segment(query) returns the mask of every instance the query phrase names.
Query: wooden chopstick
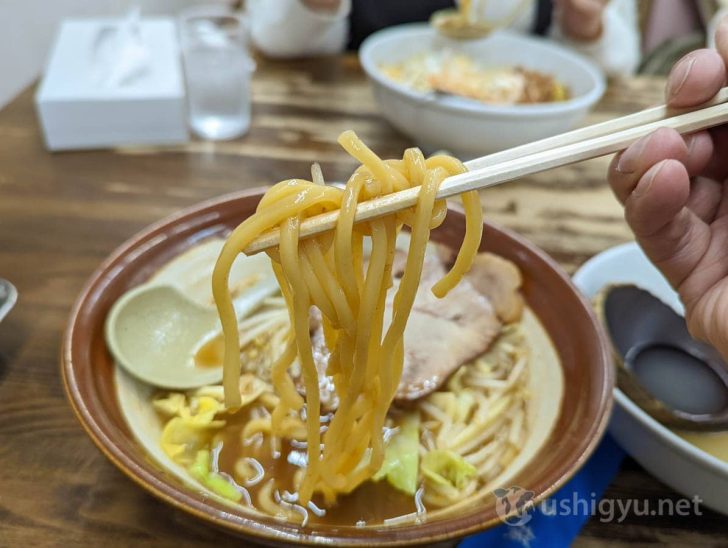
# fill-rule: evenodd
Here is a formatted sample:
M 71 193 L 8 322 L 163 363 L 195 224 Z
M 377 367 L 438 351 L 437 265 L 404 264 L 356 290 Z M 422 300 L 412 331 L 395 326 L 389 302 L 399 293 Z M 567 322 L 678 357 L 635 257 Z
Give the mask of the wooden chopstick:
M 594 125 L 469 161 L 466 165 L 470 171 L 445 179 L 440 186 L 436 197 L 445 198 L 473 190 L 479 190 L 539 172 L 616 152 L 627 148 L 631 143 L 661 127 L 672 128 L 681 133 L 690 133 L 728 122 L 728 88 L 723 88 L 715 98 L 704 105 L 691 109 L 674 110 L 663 105 L 609 121 Z M 363 202 L 358 205 L 354 222 L 362 222 L 396 212 L 416 205 L 420 187 L 413 188 Z M 300 238 L 310 237 L 335 228 L 339 212 L 333 211 L 307 219 L 300 225 Z M 245 251 L 246 255 L 253 254 L 278 244 L 279 230 L 274 230 L 259 236 Z
M 728 102 L 728 86 L 720 90 L 718 94 L 706 103 L 693 107 L 677 109 L 662 105 L 642 110 L 638 112 L 560 134 L 491 154 L 465 162 L 465 166 L 472 171 L 527 155 L 532 154 L 582 141 L 586 139 L 617 132 L 644 124 L 656 122 L 680 114 L 696 111 L 714 105 Z

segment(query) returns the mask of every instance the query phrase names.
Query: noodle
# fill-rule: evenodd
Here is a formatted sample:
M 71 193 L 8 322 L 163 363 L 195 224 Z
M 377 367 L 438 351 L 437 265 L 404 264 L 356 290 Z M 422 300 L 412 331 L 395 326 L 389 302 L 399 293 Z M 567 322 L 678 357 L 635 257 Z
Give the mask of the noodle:
M 224 334 L 224 396 L 227 409 L 239 408 L 240 338 L 227 281 L 234 259 L 258 236 L 269 229 L 280 228 L 280 245 L 268 252 L 288 310 L 291 328 L 284 350 L 272 366 L 271 381 L 279 399 L 269 423 L 272 437 L 290 439 L 305 422 L 307 466 L 298 486 L 299 503 L 306 506 L 317 491 L 330 501 L 339 493 L 348 493 L 379 470 L 384 458 L 383 431 L 387 414 L 401 377 L 404 357 L 404 330 L 417 292 L 430 230 L 443 223 L 447 209 L 445 201 L 435 199 L 440 184 L 446 177 L 466 171 L 462 163 L 444 155 L 426 159 L 417 148 L 406 151 L 402 160 L 382 160 L 356 137 L 350 130 L 339 137 L 339 144 L 362 164 L 342 189 L 324 185 L 319 165 L 312 167 L 312 182 L 295 179 L 281 182 L 271 188 L 261 200 L 256 212 L 233 231 L 220 254 L 213 275 L 213 293 L 219 312 Z M 477 191 L 462 195 L 466 219 L 465 238 L 452 269 L 431 289 L 439 298 L 447 294 L 469 270 L 481 240 L 482 214 Z M 331 353 L 327 374 L 332 376 L 340 404 L 326 427 L 322 428 L 319 378 L 313 358 L 309 328 L 310 307 L 321 310 L 326 344 Z M 406 211 L 358 224 L 354 223 L 357 203 L 419 185 L 420 189 L 416 206 Z M 393 286 L 392 269 L 397 235 L 405 224 L 412 232 L 406 266 L 395 297 L 391 321 L 386 331 L 384 314 L 387 291 Z M 299 226 L 305 218 L 336 209 L 341 210 L 334 233 L 299 241 Z M 289 371 L 296 362 L 305 384 L 305 400 L 296 390 Z M 246 426 L 247 433 L 268 431 L 260 419 Z M 366 265 L 363 256 L 364 240 L 371 239 L 371 252 Z M 262 505 L 273 512 L 268 484 Z

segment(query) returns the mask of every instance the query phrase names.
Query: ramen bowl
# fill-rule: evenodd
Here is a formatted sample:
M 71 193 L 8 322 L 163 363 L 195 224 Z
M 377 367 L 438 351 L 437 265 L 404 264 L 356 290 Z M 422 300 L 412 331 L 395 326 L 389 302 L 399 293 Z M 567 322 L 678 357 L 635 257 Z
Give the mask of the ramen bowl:
M 505 515 L 497 509 L 494 494 L 485 491 L 455 510 L 445 510 L 435 519 L 399 525 L 367 525 L 363 527 L 319 524 L 300 527 L 212 497 L 164 466 L 145 447 L 138 424 L 131 424 L 129 407 L 134 407 L 135 389 L 123 386 L 104 339 L 104 323 L 111 306 L 124 292 L 148 279 L 163 265 L 200 242 L 215 236 L 223 236 L 253 212 L 263 192 L 263 188 L 228 196 L 190 208 L 149 227 L 118 248 L 92 275 L 74 306 L 64 338 L 61 366 L 66 390 L 74 412 L 93 441 L 115 465 L 140 486 L 167 503 L 231 533 L 268 545 L 312 544 L 319 545 L 416 545 L 458 538 L 499 524 Z M 545 389 L 533 396 L 546 413 L 553 412 L 553 421 L 548 428 L 532 434 L 540 440 L 522 466 L 504 481 L 504 487 L 518 486 L 533 492 L 536 501 L 546 498 L 566 482 L 588 458 L 604 432 L 611 408 L 614 373 L 603 334 L 587 303 L 552 259 L 517 235 L 488 223 L 484 225 L 484 249 L 499 254 L 517 264 L 524 278 L 523 293 L 528 306 L 543 327 L 555 355 L 563 396 Z M 433 233 L 433 238 L 445 245 L 457 246 L 465 233 L 464 215 L 458 210 L 451 210 L 444 225 Z
M 427 24 L 408 24 L 389 28 L 375 33 L 364 41 L 359 53 L 361 64 L 371 83 L 375 97 L 386 119 L 395 127 L 416 141 L 419 146 L 429 152 L 444 148 L 461 158 L 470 158 L 509 148 L 566 131 L 576 126 L 605 92 L 605 79 L 600 69 L 590 61 L 567 49 L 544 39 L 524 36 L 507 31 L 498 31 L 481 40 L 458 41 L 443 37 Z M 550 75 L 569 89 L 571 97 L 564 101 L 528 104 L 487 104 L 455 96 L 423 92 L 391 79 L 382 70 L 382 65 L 403 62 L 425 52 L 451 51 L 463 53 L 485 68 L 522 67 Z

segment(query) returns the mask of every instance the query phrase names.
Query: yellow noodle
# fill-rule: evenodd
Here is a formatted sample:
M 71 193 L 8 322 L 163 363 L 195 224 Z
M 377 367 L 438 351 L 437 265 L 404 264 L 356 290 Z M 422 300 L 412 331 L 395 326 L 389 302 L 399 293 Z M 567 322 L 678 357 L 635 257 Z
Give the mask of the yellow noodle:
M 262 418 L 253 419 L 249 420 L 245 425 L 243 429 L 242 435 L 243 439 L 248 439 L 258 433 L 271 433 L 271 421 L 269 417 L 260 417 Z
M 291 409 L 297 411 L 303 406 L 303 399 L 296 390 L 291 378 L 287 374 L 287 369 L 296 357 L 296 348 L 294 340 L 290 339 L 283 354 L 274 362 L 271 371 L 271 379 L 278 395 L 285 404 Z
M 304 245 L 308 256 L 308 260 L 312 265 L 316 275 L 319 277 L 319 282 L 336 311 L 336 317 L 340 327 L 351 331 L 354 327 L 354 318 L 342 286 L 338 284 L 335 276 L 321 251 L 321 247 L 316 240 L 309 240 Z
M 213 292 L 220 314 L 225 340 L 224 386 L 226 406 L 234 408 L 241 402 L 236 383 L 240 372 L 238 331 L 228 288 L 229 273 L 236 256 L 264 231 L 280 229 L 280 246 L 268 252 L 289 313 L 291 330 L 282 352 L 271 368 L 271 380 L 278 399 L 270 417 L 253 418 L 244 429 L 244 434 L 267 433 L 275 439 L 300 438 L 305 431 L 308 465 L 296 482 L 300 502 L 304 507 L 316 491 L 331 505 L 339 493 L 349 492 L 379 469 L 384 455 L 383 426 L 401 377 L 404 358 L 404 329 L 419 286 L 426 245 L 431 231 L 445 220 L 446 202 L 435 198 L 443 179 L 466 170 L 460 162 L 442 155 L 427 159 L 416 148 L 406 151 L 402 160 L 382 160 L 351 132 L 344 132 L 338 143 L 362 164 L 343 189 L 324 185 L 319 165 L 312 168 L 313 182 L 296 179 L 276 183 L 262 198 L 256 212 L 232 232 L 221 253 L 213 275 Z M 313 359 L 309 329 L 309 313 L 312 306 L 320 309 L 325 342 L 330 352 L 327 374 L 332 375 L 339 402 L 322 435 L 321 410 L 318 373 Z M 466 217 L 466 231 L 462 247 L 450 272 L 432 288 L 435 295 L 444 296 L 469 269 L 480 244 L 482 217 L 477 192 L 462 196 Z M 421 186 L 416 206 L 400 213 L 354 225 L 357 203 L 415 186 Z M 397 234 L 405 223 L 412 233 L 404 274 L 399 283 L 388 328 L 384 333 L 386 293 L 393 284 L 392 270 Z M 340 212 L 335 232 L 299 242 L 299 223 L 308 217 L 339 208 Z M 291 376 L 291 366 L 298 360 L 306 396 L 299 395 Z M 281 505 L 271 504 L 272 483 L 267 485 L 262 499 L 270 512 L 281 511 Z M 366 265 L 363 257 L 364 238 L 371 238 L 371 251 Z
M 359 294 L 362 283 L 361 275 L 356 272 L 361 264 L 361 237 L 353 233 L 354 216 L 356 211 L 359 195 L 364 185 L 367 175 L 361 172 L 354 175 L 344 190 L 335 238 L 335 261 L 338 277 L 350 305 L 355 310 L 359 305 Z M 354 260 L 358 251 L 358 261 Z
M 317 373 L 313 359 L 308 327 L 309 323 L 309 308 L 311 304 L 310 288 L 306 287 L 301 271 L 301 261 L 298 249 L 299 227 L 299 217 L 291 217 L 281 228 L 280 250 L 281 262 L 292 290 L 292 297 L 294 313 L 292 322 L 302 374 L 307 390 L 306 399 L 307 427 L 308 433 L 307 440 L 308 468 L 300 489 L 301 501 L 308 502 L 315 486 L 319 465 L 320 443 L 320 406 Z

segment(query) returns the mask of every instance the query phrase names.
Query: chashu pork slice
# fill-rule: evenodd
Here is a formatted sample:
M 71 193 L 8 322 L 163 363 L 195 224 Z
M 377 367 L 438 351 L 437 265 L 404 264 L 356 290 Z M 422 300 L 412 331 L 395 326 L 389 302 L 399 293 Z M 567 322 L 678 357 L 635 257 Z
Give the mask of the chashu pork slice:
M 431 292 L 431 287 L 445 275 L 446 269 L 436 253 L 430 251 L 426 255 L 420 282 L 404 336 L 405 357 L 402 377 L 394 399 L 401 402 L 418 399 L 437 389 L 459 367 L 484 353 L 500 332 L 502 324 L 488 298 L 478 292 L 466 278 L 441 300 Z M 394 295 L 399 286 L 399 277 L 404 268 L 405 257 L 395 257 L 393 272 L 395 276 L 395 285 L 389 293 L 386 301 L 385 322 L 391 317 Z
M 523 281 L 521 273 L 517 266 L 512 262 L 498 255 L 487 252 L 482 252 L 477 254 L 470 270 L 464 278 L 479 292 L 486 296 L 493 306 L 500 320 L 504 323 L 512 323 L 520 320 L 524 306 L 523 296 L 520 291 Z M 455 262 L 456 251 L 442 247 L 439 251 L 441 257 L 448 268 Z
M 400 404 L 423 397 L 439 388 L 457 369 L 485 352 L 500 332 L 503 324 L 519 320 L 523 309 L 523 300 L 519 290 L 522 282 L 520 271 L 512 262 L 490 253 L 479 253 L 470 272 L 445 298 L 439 299 L 432 294 L 431 287 L 443 277 L 454 258 L 450 251 L 440 247 L 439 252 L 428 246 L 421 279 L 404 336 L 405 352 L 403 372 L 395 398 Z M 312 308 L 311 319 L 311 334 L 314 358 L 319 375 L 323 409 L 334 410 L 339 404 L 330 378 L 326 375 L 329 353 L 324 341 L 320 312 Z M 394 285 L 387 294 L 385 316 L 385 332 L 389 325 L 392 313 L 393 300 L 405 267 L 407 253 L 397 250 L 393 263 Z M 299 392 L 306 393 L 301 377 L 295 379 Z

